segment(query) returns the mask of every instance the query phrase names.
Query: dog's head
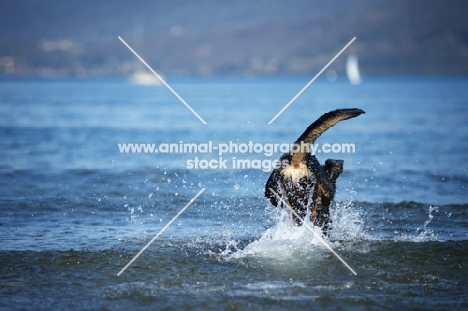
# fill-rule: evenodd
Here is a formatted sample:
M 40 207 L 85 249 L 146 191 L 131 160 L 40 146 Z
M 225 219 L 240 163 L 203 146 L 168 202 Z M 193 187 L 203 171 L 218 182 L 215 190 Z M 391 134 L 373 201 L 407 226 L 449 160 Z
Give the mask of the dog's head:
M 330 179 L 333 183 L 335 183 L 337 178 L 338 178 L 343 171 L 343 166 L 344 160 L 327 159 L 323 168 L 326 174 Z

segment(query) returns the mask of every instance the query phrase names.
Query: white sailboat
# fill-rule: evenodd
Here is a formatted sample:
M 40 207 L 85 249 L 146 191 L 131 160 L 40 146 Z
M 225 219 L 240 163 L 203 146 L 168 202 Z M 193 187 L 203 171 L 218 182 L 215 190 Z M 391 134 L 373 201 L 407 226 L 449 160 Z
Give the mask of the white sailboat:
M 363 83 L 362 82 L 359 70 L 358 61 L 358 59 L 356 55 L 352 54 L 348 56 L 346 63 L 346 71 L 348 79 L 349 80 L 351 84 L 356 85 Z
M 139 69 L 134 72 L 131 76 L 130 78 L 130 82 L 134 84 L 145 85 L 161 85 L 161 81 L 152 73 L 147 69 L 143 69 Z
M 129 78 L 129 81 L 134 84 L 145 85 L 161 85 L 162 83 L 159 78 L 154 75 L 139 59 L 135 58 L 133 60 L 133 72 Z M 143 50 L 144 28 L 143 21 L 137 18 L 134 22 L 133 36 L 133 40 L 135 48 L 140 51 Z

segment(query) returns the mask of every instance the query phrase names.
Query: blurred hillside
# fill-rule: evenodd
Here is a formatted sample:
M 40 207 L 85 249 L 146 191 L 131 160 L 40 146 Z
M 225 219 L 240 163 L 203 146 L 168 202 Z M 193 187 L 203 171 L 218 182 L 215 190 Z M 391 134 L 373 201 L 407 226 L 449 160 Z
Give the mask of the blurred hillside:
M 409 0 L 337 1 L 292 0 L 286 1 L 216 1 L 212 0 L 186 1 L 171 0 L 167 1 L 104 1 L 0 0 L 0 75 L 36 75 L 105 76 L 130 74 L 135 67 L 135 57 L 116 37 L 121 36 L 158 72 L 164 74 L 316 74 L 353 36 L 358 38 L 345 53 L 354 52 L 359 56 L 361 69 L 365 74 L 468 74 L 468 1 Z M 331 67 L 338 71 L 344 71 L 344 54 Z

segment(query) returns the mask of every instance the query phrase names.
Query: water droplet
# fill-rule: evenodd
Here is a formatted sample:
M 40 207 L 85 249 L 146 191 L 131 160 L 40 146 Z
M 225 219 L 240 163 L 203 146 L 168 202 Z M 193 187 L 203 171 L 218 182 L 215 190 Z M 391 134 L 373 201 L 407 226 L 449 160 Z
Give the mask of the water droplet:
M 235 183 L 234 187 L 237 191 L 240 187 L 241 186 L 237 183 Z

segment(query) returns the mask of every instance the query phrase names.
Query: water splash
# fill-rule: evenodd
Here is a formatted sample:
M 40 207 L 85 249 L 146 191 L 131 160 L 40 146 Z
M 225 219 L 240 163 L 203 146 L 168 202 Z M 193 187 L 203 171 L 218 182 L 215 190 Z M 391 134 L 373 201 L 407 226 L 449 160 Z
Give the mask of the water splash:
M 293 263 L 299 260 L 311 260 L 320 261 L 323 257 L 328 255 L 328 251 L 315 236 L 306 226 L 295 226 L 291 220 L 291 214 L 285 210 L 278 209 L 277 211 L 275 224 L 264 232 L 260 238 L 250 243 L 244 248 L 230 254 L 228 258 L 258 258 L 271 259 L 277 262 L 288 262 Z M 364 223 L 361 209 L 357 208 L 352 202 L 342 202 L 334 205 L 331 215 L 333 223 L 333 229 L 330 237 L 333 242 L 325 238 L 326 241 L 334 248 L 343 246 L 342 243 L 348 241 L 355 241 L 366 237 L 363 229 Z M 322 229 L 309 224 L 318 235 L 322 236 Z
M 330 231 L 330 236 L 332 240 L 349 241 L 365 239 L 366 240 L 370 238 L 364 229 L 365 221 L 364 223 L 365 216 L 361 208 L 360 208 L 351 201 L 347 201 L 343 202 L 336 202 L 329 212 L 332 220 L 332 226 L 333 230 Z
M 405 219 L 398 219 L 394 222 L 400 226 L 404 226 L 403 225 L 412 227 L 412 228 L 416 227 L 416 229 L 407 229 L 406 232 L 402 229 L 394 230 L 395 236 L 392 237 L 394 241 L 414 242 L 418 242 L 437 241 L 439 236 L 429 227 L 434 217 L 433 212 L 438 212 L 439 208 L 435 206 L 426 206 L 428 218 L 424 222 L 422 226 L 417 226 L 417 222 L 420 222 L 421 217 L 420 212 L 422 211 L 416 210 L 413 213 L 416 215 L 413 215 L 414 219 L 413 221 Z M 393 224 L 393 222 L 390 223 Z
M 320 243 L 308 229 L 304 226 L 297 227 L 293 225 L 289 214 L 283 210 L 277 223 L 272 227 L 267 229 L 258 240 L 256 240 L 249 244 L 243 249 L 236 252 L 231 255 L 232 258 L 257 257 L 282 259 L 286 260 L 297 255 L 297 253 L 302 253 L 304 254 L 311 250 L 311 247 L 321 247 Z M 318 234 L 322 234 L 320 228 L 314 228 Z
M 432 221 L 434 217 L 432 214 L 434 211 L 437 212 L 439 211 L 439 208 L 435 206 L 429 206 L 428 209 L 428 220 L 425 221 L 422 228 L 418 227 L 415 232 L 420 232 L 418 236 L 416 237 L 416 241 L 426 241 L 435 240 L 437 239 L 437 235 L 432 229 L 428 228 L 429 225 Z

